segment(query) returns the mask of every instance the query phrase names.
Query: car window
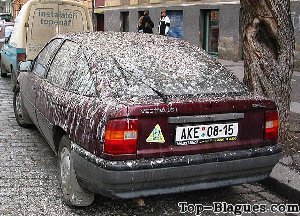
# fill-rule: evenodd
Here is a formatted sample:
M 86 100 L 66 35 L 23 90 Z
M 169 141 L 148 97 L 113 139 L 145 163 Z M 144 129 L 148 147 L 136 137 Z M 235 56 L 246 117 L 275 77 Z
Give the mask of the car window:
M 13 26 L 8 26 L 10 25 L 6 26 L 5 27 L 4 32 L 5 30 L 4 34 L 5 38 L 8 38 L 10 35 L 13 29 Z
M 95 95 L 95 83 L 89 69 L 88 63 L 83 53 L 79 52 L 75 57 L 75 59 L 73 59 L 70 72 L 71 72 L 69 78 L 67 82 L 66 88 L 75 93 L 83 95 L 91 96 Z
M 35 61 L 35 63 L 33 67 L 33 72 L 39 76 L 45 77 L 50 64 L 52 59 L 56 52 L 59 48 L 61 43 L 62 43 L 62 39 L 57 39 L 53 40 L 45 46 L 41 52 L 40 52 Z
M 81 51 L 79 45 L 76 44 L 70 41 L 66 41 L 58 52 L 53 61 L 48 74 L 47 78 L 49 82 L 58 87 L 61 87 L 78 94 L 85 95 L 94 95 L 95 88 L 94 83 L 89 70 L 88 63 L 84 55 Z
M 47 78 L 49 82 L 56 86 L 65 88 L 68 75 L 70 74 L 73 67 L 71 61 L 69 60 L 74 58 L 73 57 L 77 54 L 79 47 L 78 45 L 74 43 L 66 40 L 59 50 L 54 58 L 50 68 L 48 74 Z

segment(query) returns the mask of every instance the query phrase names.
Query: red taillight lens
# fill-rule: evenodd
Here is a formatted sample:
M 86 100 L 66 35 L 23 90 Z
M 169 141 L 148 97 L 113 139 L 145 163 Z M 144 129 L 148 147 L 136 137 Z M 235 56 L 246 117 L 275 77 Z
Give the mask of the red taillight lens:
M 278 112 L 276 111 L 267 111 L 265 114 L 265 140 L 277 140 L 278 138 L 279 123 L 278 116 Z
M 17 56 L 17 61 L 20 62 L 21 61 L 25 61 L 26 59 L 26 54 L 24 53 L 18 53 Z
M 136 153 L 136 149 L 138 132 L 138 120 L 136 119 L 120 119 L 116 120 L 110 120 L 107 125 L 106 128 L 105 134 L 104 153 L 115 155 L 126 154 L 134 154 Z

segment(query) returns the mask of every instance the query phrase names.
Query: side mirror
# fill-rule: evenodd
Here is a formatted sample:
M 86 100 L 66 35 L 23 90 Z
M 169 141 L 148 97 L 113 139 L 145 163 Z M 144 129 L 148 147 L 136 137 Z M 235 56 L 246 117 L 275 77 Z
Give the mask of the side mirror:
M 21 61 L 18 66 L 18 71 L 21 72 L 30 72 L 32 68 L 32 61 L 30 60 L 26 61 Z

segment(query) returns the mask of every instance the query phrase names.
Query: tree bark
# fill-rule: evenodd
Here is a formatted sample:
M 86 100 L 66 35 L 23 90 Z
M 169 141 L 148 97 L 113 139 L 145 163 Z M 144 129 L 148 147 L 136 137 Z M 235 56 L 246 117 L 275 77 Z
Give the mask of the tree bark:
M 272 99 L 276 102 L 278 108 L 280 121 L 279 132 L 279 138 L 283 140 L 288 138 L 289 127 L 288 122 L 290 107 L 291 78 L 293 70 L 294 32 L 291 18 L 290 5 L 290 0 L 240 0 L 241 5 L 243 26 L 244 68 L 245 66 L 244 82 L 251 90 L 258 94 L 266 96 Z

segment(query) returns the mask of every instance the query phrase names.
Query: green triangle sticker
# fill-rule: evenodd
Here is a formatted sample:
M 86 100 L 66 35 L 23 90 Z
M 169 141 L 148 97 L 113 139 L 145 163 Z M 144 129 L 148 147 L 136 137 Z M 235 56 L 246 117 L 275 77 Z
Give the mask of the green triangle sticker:
M 146 140 L 146 142 L 164 143 L 165 141 L 164 137 L 161 130 L 160 126 L 157 124 L 149 136 Z

